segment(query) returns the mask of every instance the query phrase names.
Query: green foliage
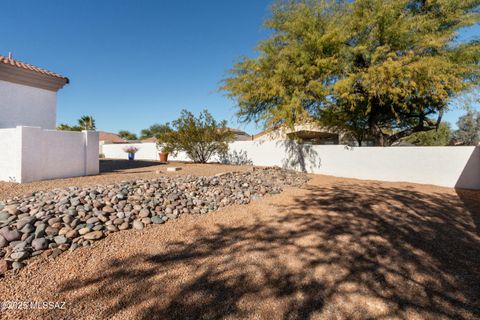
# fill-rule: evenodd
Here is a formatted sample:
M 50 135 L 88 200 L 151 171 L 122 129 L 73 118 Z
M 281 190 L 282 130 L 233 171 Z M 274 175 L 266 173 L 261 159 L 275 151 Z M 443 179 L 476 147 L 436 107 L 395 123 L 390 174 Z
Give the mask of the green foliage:
M 95 121 L 93 117 L 91 116 L 85 115 L 87 116 L 82 116 L 78 121 L 78 125 L 81 129 L 82 130 L 87 130 L 94 131 L 96 130 Z
M 122 138 L 126 140 L 136 140 L 138 139 L 136 134 L 130 132 L 126 130 L 122 130 L 118 132 L 118 135 Z
M 439 0 L 433 1 L 407 0 L 305 1 L 280 1 L 272 7 L 272 16 L 265 25 L 272 30 L 272 36 L 258 44 L 259 57 L 254 59 L 244 57 L 232 68 L 222 87 L 238 104 L 238 115 L 242 121 L 264 122 L 268 128 L 284 124 L 291 125 L 317 118 L 324 125 L 349 130 L 355 135 L 363 135 L 366 128 L 378 145 L 388 145 L 415 132 L 432 130 L 437 127 L 452 97 L 478 84 L 480 77 L 480 44 L 475 41 L 453 45 L 458 29 L 477 23 L 480 15 L 472 9 L 480 4 L 480 0 Z
M 480 141 L 480 112 L 468 111 L 464 116 L 460 117 L 457 123 L 458 129 L 454 133 L 454 140 L 456 144 L 467 145 L 478 145 Z
M 448 145 L 451 141 L 452 137 L 452 132 L 448 123 L 441 122 L 438 129 L 427 131 L 413 133 L 413 134 L 401 140 L 414 145 L 421 146 L 444 146 Z
M 163 131 L 156 136 L 159 146 L 163 152 L 172 153 L 176 153 L 183 150 L 193 162 L 200 163 L 205 163 L 215 154 L 222 156 L 228 152 L 228 144 L 233 138 L 233 134 L 227 127 L 227 121 L 217 122 L 206 109 L 197 117 L 187 110 L 182 110 L 180 118 L 172 122 L 172 128 L 167 124 L 163 126 Z
M 149 128 L 141 130 L 140 137 L 140 139 L 144 139 L 158 136 L 158 135 L 169 131 L 170 129 L 168 122 L 167 124 L 154 124 L 149 127 Z
M 78 121 L 78 125 L 71 126 L 67 124 L 63 123 L 58 125 L 56 129 L 58 130 L 65 131 L 76 131 L 89 130 L 94 131 L 96 130 L 94 117 L 90 116 L 82 116 Z
M 78 126 L 71 126 L 67 124 L 61 123 L 63 124 L 59 124 L 56 129 L 62 131 L 82 131 L 82 128 Z

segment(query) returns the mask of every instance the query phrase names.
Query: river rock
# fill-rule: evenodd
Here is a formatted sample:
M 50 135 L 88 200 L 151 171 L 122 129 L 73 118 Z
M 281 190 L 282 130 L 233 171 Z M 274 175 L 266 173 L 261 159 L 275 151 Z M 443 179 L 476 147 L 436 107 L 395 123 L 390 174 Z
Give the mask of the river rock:
M 83 238 L 86 240 L 97 240 L 103 237 L 103 232 L 101 231 L 93 231 L 84 235 Z
M 142 230 L 144 228 L 144 224 L 140 221 L 139 220 L 135 220 L 133 223 L 133 228 L 138 230 Z
M 44 238 L 37 238 L 32 241 L 32 246 L 36 251 L 43 250 L 47 249 L 48 245 L 48 241 Z

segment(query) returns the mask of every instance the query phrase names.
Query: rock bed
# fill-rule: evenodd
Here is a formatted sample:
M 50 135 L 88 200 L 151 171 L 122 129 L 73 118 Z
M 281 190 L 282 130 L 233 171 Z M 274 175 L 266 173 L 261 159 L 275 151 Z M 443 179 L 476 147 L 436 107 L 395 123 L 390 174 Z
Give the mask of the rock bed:
M 66 250 L 74 250 L 80 246 L 88 246 L 110 233 L 133 228 L 142 229 L 149 224 L 162 224 L 183 214 L 204 214 L 232 204 L 247 204 L 251 201 L 266 195 L 280 193 L 283 186 L 300 186 L 308 180 L 307 175 L 278 168 L 254 168 L 249 172 L 230 172 L 208 177 L 184 176 L 170 177 L 148 180 L 126 181 L 115 185 L 84 187 L 75 187 L 38 192 L 0 202 L 0 274 L 11 268 L 18 269 L 23 267 L 27 259 L 42 254 L 46 256 L 56 257 Z

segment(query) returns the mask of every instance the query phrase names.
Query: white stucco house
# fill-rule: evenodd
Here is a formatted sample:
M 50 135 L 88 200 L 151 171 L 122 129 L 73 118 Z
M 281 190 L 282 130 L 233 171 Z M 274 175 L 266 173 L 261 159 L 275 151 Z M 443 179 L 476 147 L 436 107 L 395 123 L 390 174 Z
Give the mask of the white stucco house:
M 11 55 L 7 57 L 0 55 L 0 142 L 2 147 L 0 153 L 0 181 L 27 182 L 39 180 L 96 174 L 99 174 L 98 151 L 98 133 L 89 131 L 78 132 L 60 131 L 55 130 L 56 124 L 56 108 L 57 92 L 70 82 L 68 78 L 46 70 L 13 59 Z

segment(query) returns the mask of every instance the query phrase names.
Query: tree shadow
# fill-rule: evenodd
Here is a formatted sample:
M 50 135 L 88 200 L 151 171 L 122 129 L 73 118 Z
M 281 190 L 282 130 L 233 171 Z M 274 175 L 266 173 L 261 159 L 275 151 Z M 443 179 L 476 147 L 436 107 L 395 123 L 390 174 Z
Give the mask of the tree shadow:
M 253 165 L 253 161 L 248 157 L 248 155 L 247 151 L 243 150 L 238 151 L 236 150 L 232 150 L 234 151 L 229 151 L 228 153 L 220 155 L 219 159 L 221 164 L 240 165 Z
M 283 160 L 283 167 L 285 168 L 298 170 L 304 172 L 313 172 L 315 168 L 320 167 L 321 165 L 321 159 L 319 159 L 318 154 L 315 150 L 312 145 L 299 143 L 297 141 L 289 139 L 290 140 L 281 140 L 277 142 L 277 146 L 282 147 L 285 149 L 286 156 Z
M 476 229 L 477 235 L 480 236 L 480 191 L 476 190 L 456 189 L 456 193 L 462 202 L 464 207 L 471 213 L 472 219 L 475 225 Z
M 128 161 L 130 160 L 115 159 L 100 159 L 99 162 L 100 169 L 100 173 L 109 173 L 121 171 L 131 169 L 145 168 L 153 166 L 158 166 L 163 164 L 157 161 L 140 160 Z
M 473 148 L 473 150 L 455 185 L 455 188 L 472 189 L 480 189 L 480 146 L 478 146 Z M 470 147 L 464 147 L 467 148 L 472 148 Z
M 414 189 L 389 187 L 379 184 L 338 183 L 326 186 L 310 186 L 290 201 L 277 205 L 275 212 L 257 216 L 251 221 L 236 225 L 218 224 L 214 231 L 196 227 L 189 231 L 191 235 L 189 240 L 168 242 L 153 255 L 137 254 L 122 260 L 111 261 L 102 273 L 85 279 L 78 279 L 63 283 L 60 292 L 78 293 L 75 300 L 81 303 L 90 301 L 93 295 L 100 296 L 107 307 L 101 315 L 105 319 L 127 310 L 140 319 L 216 319 L 247 318 L 306 319 L 314 318 L 331 319 L 415 318 L 432 319 L 474 319 L 480 317 L 480 238 L 476 231 L 471 213 L 454 194 L 421 192 Z M 477 206 L 480 200 L 473 200 Z

